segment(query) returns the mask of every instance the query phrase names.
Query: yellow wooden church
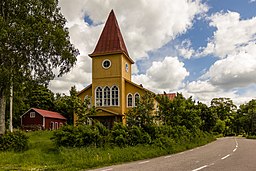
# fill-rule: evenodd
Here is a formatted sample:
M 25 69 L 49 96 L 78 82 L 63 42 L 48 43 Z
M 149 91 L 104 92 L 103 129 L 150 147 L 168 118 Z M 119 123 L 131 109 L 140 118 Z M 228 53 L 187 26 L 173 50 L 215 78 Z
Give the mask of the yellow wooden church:
M 94 51 L 89 55 L 92 59 L 92 84 L 89 85 L 81 91 L 79 92 L 78 96 L 82 99 L 89 98 L 90 100 L 91 106 L 96 106 L 97 114 L 93 117 L 107 127 L 110 128 L 113 126 L 114 122 L 121 122 L 126 123 L 126 118 L 125 114 L 128 110 L 137 105 L 136 103 L 148 90 L 142 87 L 142 85 L 137 85 L 131 81 L 131 66 L 134 62 L 129 55 L 117 21 L 113 9 L 109 15 L 102 32 Z M 74 119 L 75 124 L 78 118 L 75 114 Z

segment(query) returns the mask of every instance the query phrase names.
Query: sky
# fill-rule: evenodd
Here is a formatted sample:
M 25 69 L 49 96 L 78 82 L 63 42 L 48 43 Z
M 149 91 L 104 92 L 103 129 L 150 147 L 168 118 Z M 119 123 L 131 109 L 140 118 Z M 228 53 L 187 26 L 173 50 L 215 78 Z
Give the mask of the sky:
M 80 52 L 76 65 L 69 73 L 59 78 L 56 78 L 50 82 L 50 89 L 56 93 L 68 93 L 71 87 L 75 85 L 78 91 L 91 84 L 91 58 L 87 55 L 92 53 L 95 47 L 110 11 L 113 9 L 117 19 L 130 56 L 135 62 L 132 68 L 132 81 L 138 84 L 143 84 L 144 87 L 156 93 L 174 93 L 178 92 L 183 94 L 186 98 L 191 96 L 194 100 L 202 102 L 209 105 L 213 98 L 222 97 L 231 98 L 236 105 L 245 103 L 256 97 L 256 0 L 153 0 L 69 0 L 59 0 L 59 4 L 62 13 L 67 20 L 66 28 L 68 28 L 71 42 Z

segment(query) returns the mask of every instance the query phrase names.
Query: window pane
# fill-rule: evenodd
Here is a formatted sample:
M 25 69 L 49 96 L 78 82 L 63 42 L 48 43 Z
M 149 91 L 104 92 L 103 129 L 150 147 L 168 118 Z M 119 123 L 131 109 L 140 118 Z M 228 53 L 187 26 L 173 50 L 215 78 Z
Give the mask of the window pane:
M 118 92 L 118 87 L 117 86 L 113 86 L 112 89 L 112 105 L 114 106 L 118 106 L 119 105 L 118 102 L 119 95 Z
M 132 103 L 133 99 L 131 94 L 129 94 L 127 99 L 128 103 L 128 106 L 131 107 L 132 105 Z
M 105 87 L 104 90 L 104 105 L 106 106 L 110 106 L 110 88 L 109 87 Z
M 96 106 L 102 106 L 102 88 L 100 87 L 99 86 L 96 90 Z

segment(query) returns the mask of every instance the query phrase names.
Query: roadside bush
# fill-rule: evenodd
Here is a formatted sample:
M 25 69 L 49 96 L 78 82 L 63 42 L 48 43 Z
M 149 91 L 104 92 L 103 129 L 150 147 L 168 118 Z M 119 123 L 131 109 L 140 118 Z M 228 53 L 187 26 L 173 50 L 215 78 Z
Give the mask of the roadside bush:
M 125 126 L 121 123 L 115 123 L 113 128 L 111 132 L 111 143 L 116 145 L 120 147 L 124 147 L 128 145 L 129 139 L 129 135 L 127 127 Z
M 172 151 L 173 150 L 173 146 L 175 143 L 175 141 L 171 138 L 166 137 L 168 136 L 160 136 L 160 137 L 154 140 L 153 144 L 158 147 L 160 147 L 169 151 Z
M 140 144 L 149 144 L 151 143 L 151 139 L 150 135 L 146 132 L 143 131 L 143 129 L 137 126 L 133 126 L 129 129 L 128 134 L 129 132 L 129 145 L 134 146 Z
M 101 144 L 100 142 L 101 138 L 98 129 L 94 129 L 90 126 L 86 125 L 80 125 L 76 127 L 71 126 L 67 125 L 68 126 L 64 126 L 60 129 L 55 131 L 53 136 L 52 139 L 57 146 L 74 147 L 96 146 L 98 145 L 96 144 Z
M 14 131 L 16 132 L 9 132 L 2 136 L 0 136 L 0 151 L 3 151 L 12 150 L 16 152 L 23 151 L 28 149 L 28 138 L 23 132 L 19 131 Z

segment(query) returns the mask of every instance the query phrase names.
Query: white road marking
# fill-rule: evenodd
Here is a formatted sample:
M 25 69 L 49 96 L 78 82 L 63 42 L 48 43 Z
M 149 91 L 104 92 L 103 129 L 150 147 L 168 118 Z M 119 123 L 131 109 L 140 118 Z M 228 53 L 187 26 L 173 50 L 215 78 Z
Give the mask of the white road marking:
M 238 149 L 236 148 L 232 151 L 234 152 Z
M 194 150 L 192 149 L 188 151 L 192 152 Z
M 208 167 L 208 165 L 205 165 L 203 166 L 193 170 L 191 171 L 198 171 L 204 168 Z
M 214 165 L 214 163 L 212 163 L 208 166 L 210 166 Z
M 144 164 L 149 162 L 151 161 L 145 161 L 138 163 L 139 164 Z
M 107 168 L 109 169 L 100 170 L 103 171 L 110 171 L 114 169 L 112 168 Z
M 230 154 L 227 155 L 221 158 L 223 160 L 230 156 Z
M 168 158 L 172 157 L 172 155 L 168 155 L 170 156 L 166 156 L 164 157 L 165 159 Z

